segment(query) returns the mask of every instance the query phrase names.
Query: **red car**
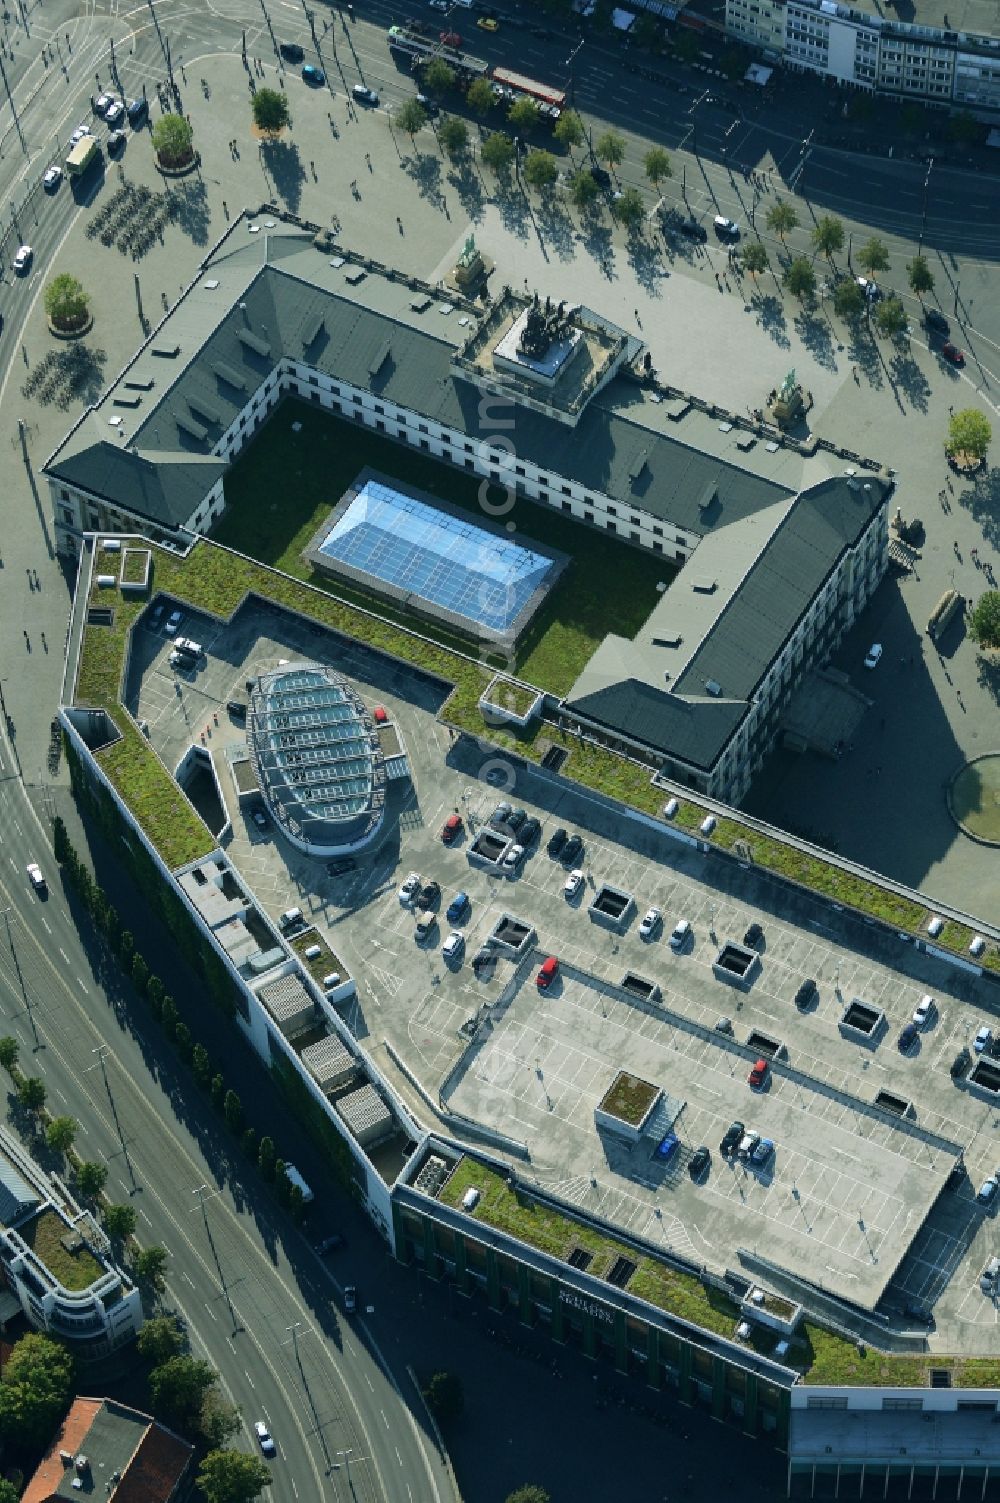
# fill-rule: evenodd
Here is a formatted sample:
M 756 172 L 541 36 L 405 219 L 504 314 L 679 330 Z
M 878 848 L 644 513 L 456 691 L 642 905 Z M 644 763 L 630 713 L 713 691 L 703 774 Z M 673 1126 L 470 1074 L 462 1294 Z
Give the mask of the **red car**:
M 547 990 L 558 975 L 559 963 L 557 957 L 549 956 L 542 964 L 536 978 L 536 984 L 539 990 Z
M 944 343 L 941 348 L 941 353 L 945 359 L 956 366 L 963 366 L 965 362 L 965 358 L 964 353 L 949 341 Z
M 462 42 L 462 37 L 459 33 L 445 31 L 440 34 L 440 41 L 443 46 L 456 50 L 461 48 Z
M 372 715 L 375 722 L 382 725 L 388 721 L 388 715 L 384 706 L 380 705 L 375 705 L 372 710 Z
M 766 1058 L 758 1058 L 754 1064 L 748 1076 L 748 1082 L 752 1088 L 759 1088 L 763 1085 L 767 1075 L 768 1065 Z
M 456 840 L 463 827 L 463 822 L 460 815 L 454 813 L 446 819 L 439 836 L 444 844 L 449 845 Z

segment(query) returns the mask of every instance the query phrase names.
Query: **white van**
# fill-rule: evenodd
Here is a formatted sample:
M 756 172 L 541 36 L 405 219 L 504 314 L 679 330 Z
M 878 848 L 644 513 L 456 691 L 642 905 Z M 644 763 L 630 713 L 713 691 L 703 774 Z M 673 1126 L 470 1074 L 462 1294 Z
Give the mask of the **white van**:
M 300 925 L 303 921 L 303 917 L 302 910 L 298 907 L 293 907 L 281 914 L 279 920 L 279 924 L 282 930 L 287 931 Z
M 298 1187 L 302 1194 L 303 1202 L 307 1204 L 314 1200 L 314 1194 L 299 1172 L 293 1164 L 285 1163 L 285 1173 L 292 1184 Z
M 691 926 L 689 920 L 681 919 L 675 926 L 670 936 L 669 943 L 672 950 L 678 952 L 684 949 L 691 935 Z

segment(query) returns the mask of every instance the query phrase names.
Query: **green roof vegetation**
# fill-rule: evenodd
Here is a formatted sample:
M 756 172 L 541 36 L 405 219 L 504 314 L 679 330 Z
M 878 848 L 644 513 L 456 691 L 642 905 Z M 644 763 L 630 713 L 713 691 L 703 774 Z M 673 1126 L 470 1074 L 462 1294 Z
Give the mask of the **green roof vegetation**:
M 486 696 L 486 703 L 522 717 L 528 713 L 538 698 L 538 691 L 504 677 L 497 677 L 490 686 Z
M 74 1292 L 85 1290 L 105 1273 L 102 1266 L 86 1246 L 70 1253 L 61 1240 L 76 1235 L 53 1209 L 47 1208 L 18 1229 L 19 1235 L 65 1289 Z
M 122 559 L 121 577 L 123 581 L 134 584 L 141 584 L 146 578 L 147 561 L 149 554 L 149 549 L 126 548 Z
M 314 929 L 310 929 L 293 937 L 290 941 L 290 945 L 311 977 L 321 984 L 327 975 L 334 972 L 339 973 L 342 979 L 347 979 L 348 974 L 347 969 L 319 932 Z M 322 952 L 319 956 L 307 957 L 305 952 L 314 946 L 318 946 Z
M 622 1070 L 616 1078 L 600 1103 L 599 1110 L 634 1126 L 641 1124 L 659 1093 L 660 1089 Z

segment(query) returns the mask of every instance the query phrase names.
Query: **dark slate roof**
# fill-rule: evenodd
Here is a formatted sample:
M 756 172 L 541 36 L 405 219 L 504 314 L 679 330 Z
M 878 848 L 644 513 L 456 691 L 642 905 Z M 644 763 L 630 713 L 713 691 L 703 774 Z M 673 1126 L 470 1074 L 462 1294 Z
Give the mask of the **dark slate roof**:
M 651 683 L 629 677 L 573 699 L 568 708 L 613 732 L 624 735 L 665 755 L 671 755 L 697 766 L 708 768 L 721 748 L 726 745 L 746 712 L 746 702 L 706 698 L 702 700 L 683 698 Z
M 47 467 L 47 474 L 121 506 L 158 524 L 172 527 L 187 521 L 206 494 L 228 467 L 226 461 L 205 455 L 157 455 L 155 461 L 122 447 L 119 441 L 99 440 L 86 447 L 56 457 Z

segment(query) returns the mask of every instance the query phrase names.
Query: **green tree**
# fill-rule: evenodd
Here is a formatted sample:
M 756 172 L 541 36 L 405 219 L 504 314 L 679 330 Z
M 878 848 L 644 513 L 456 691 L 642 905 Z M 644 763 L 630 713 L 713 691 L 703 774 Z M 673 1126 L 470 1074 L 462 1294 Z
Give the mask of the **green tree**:
M 934 288 L 934 277 L 928 259 L 922 255 L 918 255 L 907 264 L 908 281 L 911 289 L 920 299 Z
M 231 1089 L 226 1091 L 223 1103 L 223 1111 L 227 1125 L 233 1133 L 237 1133 L 242 1130 L 243 1122 L 243 1110 L 241 1101 L 237 1093 Z
M 147 985 L 147 996 L 151 1003 L 162 1005 L 165 993 L 165 989 L 162 981 L 157 975 L 151 975 Z
M 181 1353 L 184 1343 L 183 1334 L 174 1316 L 157 1316 L 147 1321 L 139 1332 L 136 1344 L 140 1355 L 155 1366 L 159 1366 Z
M 591 172 L 586 169 L 581 169 L 573 174 L 569 180 L 568 187 L 569 198 L 576 208 L 583 210 L 591 206 L 598 197 L 600 191 L 598 185 Z
M 41 1110 L 45 1103 L 47 1092 L 44 1082 L 38 1077 L 24 1077 L 17 1088 L 17 1099 L 23 1108 L 37 1113 Z
M 275 1174 L 276 1156 L 274 1142 L 268 1135 L 261 1137 L 258 1155 L 258 1167 L 264 1179 L 268 1181 L 273 1180 Z
M 451 116 L 443 120 L 438 129 L 438 139 L 444 152 L 452 159 L 463 157 L 467 153 L 469 136 L 467 123 L 457 117 Z
M 439 1371 L 431 1377 L 424 1391 L 424 1396 L 435 1417 L 444 1424 L 459 1418 L 464 1409 L 464 1392 L 460 1381 L 456 1375 L 447 1371 Z
M 624 138 L 621 134 L 613 130 L 608 130 L 599 136 L 594 144 L 594 153 L 599 160 L 605 162 L 612 171 L 624 160 L 626 145 Z
M 515 155 L 514 145 L 510 136 L 503 132 L 496 131 L 490 134 L 483 143 L 480 153 L 482 161 L 496 173 L 500 174 L 508 171 Z
M 178 1021 L 174 1030 L 174 1043 L 184 1062 L 190 1061 L 193 1053 L 193 1042 L 190 1028 L 182 1021 Z
M 200 1435 L 210 1448 L 215 1449 L 223 1446 L 240 1428 L 240 1414 L 238 1408 L 226 1400 L 214 1386 L 206 1394 L 203 1400 L 197 1424 L 197 1428 Z
M 131 957 L 135 948 L 133 935 L 130 930 L 124 929 L 118 935 L 117 950 L 123 964 L 130 964 Z
M 898 297 L 893 296 L 885 299 L 878 304 L 876 312 L 876 324 L 879 331 L 883 336 L 897 338 L 909 328 L 909 320 L 904 306 Z
M 209 1085 L 212 1075 L 211 1061 L 207 1051 L 199 1042 L 193 1046 L 192 1055 L 192 1067 L 197 1083 L 204 1088 Z
M 564 110 L 556 124 L 554 130 L 555 139 L 564 147 L 570 150 L 582 144 L 585 138 L 585 132 L 581 118 L 575 110 Z
M 962 111 L 951 118 L 948 127 L 948 134 L 951 140 L 958 144 L 968 146 L 973 144 L 980 138 L 983 128 L 968 111 Z
M 855 258 L 863 270 L 867 271 L 870 276 L 877 272 L 887 270 L 889 265 L 889 254 L 886 246 L 879 238 L 872 236 L 855 254 Z
M 865 307 L 865 298 L 861 288 L 853 277 L 845 277 L 836 284 L 833 299 L 834 309 L 839 317 L 849 320 L 854 319 L 861 315 Z
M 540 190 L 551 187 L 558 175 L 558 166 L 552 154 L 543 150 L 531 150 L 526 156 L 522 171 L 523 180 L 530 186 Z
M 219 1072 L 213 1076 L 211 1083 L 210 1090 L 212 1102 L 218 1108 L 222 1110 L 226 1091 L 224 1076 Z
M 285 1161 L 279 1158 L 275 1161 L 274 1182 L 279 1201 L 286 1206 L 290 1204 L 293 1185 L 287 1173 Z
M 53 821 L 53 850 L 56 861 L 60 865 L 66 864 L 73 850 L 64 821 L 61 816 L 56 815 Z
M 52 1152 L 66 1154 L 74 1142 L 78 1127 L 76 1120 L 72 1116 L 62 1115 L 52 1119 L 46 1127 L 45 1136 L 47 1145 Z
M 16 1344 L 5 1366 L 0 1384 L 0 1434 L 24 1447 L 34 1447 L 48 1441 L 69 1401 L 73 1379 L 74 1365 L 72 1356 L 61 1344 L 41 1334 L 32 1333 L 22 1337 Z
M 769 229 L 784 241 L 787 235 L 799 225 L 799 218 L 794 205 L 784 200 L 777 200 L 768 210 L 766 214 L 766 223 Z
M 161 165 L 168 167 L 179 167 L 189 164 L 193 155 L 193 131 L 184 116 L 177 114 L 165 114 L 152 126 L 152 143 Z
M 644 169 L 646 177 L 657 190 L 661 183 L 673 176 L 669 154 L 662 147 L 654 146 L 647 151 L 644 157 Z
M 402 101 L 395 111 L 395 124 L 409 136 L 412 144 L 417 133 L 427 125 L 428 121 L 427 111 L 415 96 L 409 96 Z
M 421 75 L 424 89 L 430 94 L 438 96 L 448 93 L 456 84 L 456 75 L 454 69 L 441 58 L 435 57 L 428 62 Z
M 543 1487 L 536 1485 L 525 1485 L 518 1488 L 507 1496 L 505 1503 L 550 1503 L 550 1495 Z
M 630 33 L 631 40 L 638 45 L 648 49 L 654 48 L 659 39 L 659 28 L 655 17 L 647 11 L 643 11 L 638 15 Z
M 533 99 L 523 96 L 514 100 L 508 111 L 507 118 L 508 122 L 512 128 L 520 133 L 527 133 L 537 127 L 540 117 L 539 107 Z
M 985 459 L 992 436 L 991 426 L 987 418 L 975 408 L 960 410 L 952 415 L 949 425 L 948 437 L 945 446 L 948 453 L 953 455 L 966 454 L 981 462 Z
M 256 89 L 252 97 L 252 111 L 253 123 L 261 134 L 271 139 L 275 138 L 291 124 L 290 110 L 286 94 L 282 91 L 264 87 Z
M 69 273 L 58 274 L 46 287 L 44 294 L 45 311 L 52 323 L 57 329 L 72 330 L 85 324 L 88 314 L 89 298 L 80 281 Z
M 157 1290 L 162 1288 L 167 1262 L 167 1251 L 162 1246 L 154 1245 L 143 1249 L 135 1256 L 134 1268 L 137 1279 Z
M 645 205 L 642 195 L 638 189 L 630 186 L 624 189 L 614 205 L 615 212 L 620 221 L 625 225 L 630 232 L 636 231 L 642 224 L 645 212 Z
M 108 1175 L 107 1167 L 103 1164 L 91 1161 L 86 1161 L 80 1164 L 76 1172 L 76 1181 L 78 1189 L 84 1197 L 93 1200 L 100 1196 L 107 1181 Z
M 470 86 L 466 95 L 466 100 L 470 108 L 481 117 L 485 117 L 497 105 L 497 97 L 494 93 L 491 84 L 484 78 L 476 78 Z
M 133 981 L 140 994 L 144 993 L 149 976 L 149 967 L 143 956 L 137 952 L 132 957 L 131 973 Z
M 17 1064 L 20 1046 L 17 1040 L 10 1036 L 0 1037 L 0 1066 L 9 1073 L 12 1073 Z
M 269 1469 L 260 1459 L 241 1451 L 218 1449 L 206 1454 L 197 1476 L 198 1485 L 207 1503 L 251 1503 L 271 1481 Z
M 755 277 L 767 270 L 769 264 L 766 249 L 760 241 L 750 241 L 743 245 L 740 252 L 740 258 L 742 265 Z
M 21 1495 L 18 1489 L 11 1481 L 6 1478 L 0 1478 L 0 1503 L 18 1503 Z
M 113 1204 L 104 1208 L 102 1218 L 105 1230 L 110 1238 L 115 1241 L 124 1242 L 133 1234 L 136 1223 L 136 1212 L 131 1206 L 120 1204 Z
M 783 283 L 793 295 L 801 300 L 814 296 L 816 285 L 816 276 L 812 264 L 806 256 L 800 256 L 793 259 L 783 272 Z
M 156 1415 L 183 1426 L 191 1425 L 200 1413 L 205 1396 L 217 1381 L 215 1372 L 207 1362 L 185 1355 L 177 1354 L 156 1367 L 150 1375 L 149 1386 Z
M 673 51 L 679 61 L 689 63 L 693 62 L 697 56 L 699 51 L 698 39 L 690 29 L 685 28 L 676 30 L 673 39 Z
M 173 998 L 168 995 L 164 999 L 161 1011 L 161 1022 L 167 1038 L 173 1040 L 179 1020 L 179 1014 Z
M 829 259 L 836 253 L 842 250 L 844 242 L 844 229 L 842 221 L 834 215 L 823 215 L 811 231 L 811 238 L 814 249 Z
M 242 1144 L 243 1150 L 249 1160 L 256 1160 L 258 1150 L 257 1131 L 253 1126 L 248 1126 L 243 1133 L 242 1138 Z
M 288 1196 L 289 1207 L 296 1224 L 300 1224 L 304 1218 L 306 1207 L 305 1199 L 301 1188 L 295 1184 L 291 1184 Z
M 1000 590 L 991 590 L 984 593 L 977 602 L 968 620 L 968 629 L 970 637 L 981 646 L 988 648 L 1000 648 Z

